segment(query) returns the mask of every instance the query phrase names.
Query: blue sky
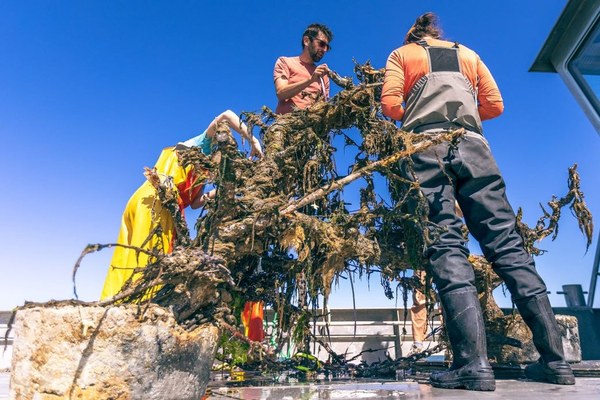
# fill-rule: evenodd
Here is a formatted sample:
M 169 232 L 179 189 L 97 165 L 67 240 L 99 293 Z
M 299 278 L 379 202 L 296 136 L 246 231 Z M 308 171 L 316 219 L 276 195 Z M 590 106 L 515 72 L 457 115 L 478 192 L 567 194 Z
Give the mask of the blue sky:
M 567 0 L 483 1 L 303 1 L 46 1 L 8 0 L 0 2 L 0 165 L 3 177 L 0 205 L 0 311 L 29 301 L 72 298 L 71 270 L 86 244 L 115 242 L 123 209 L 131 193 L 143 182 L 143 166 L 152 166 L 162 148 L 200 133 L 215 115 L 228 108 L 237 112 L 258 110 L 264 105 L 276 107 L 271 68 L 279 55 L 299 55 L 301 31 L 311 22 L 324 22 L 334 31 L 333 50 L 322 60 L 343 75 L 352 75 L 353 58 L 382 68 L 390 52 L 398 46 L 416 17 L 427 10 L 439 13 L 446 36 L 476 50 L 491 70 L 503 94 L 506 112 L 483 126 L 506 181 L 512 207 L 524 207 L 526 221 L 531 224 L 540 216 L 539 203 L 566 192 L 567 168 L 577 162 L 587 202 L 594 214 L 600 214 L 600 179 L 597 172 L 600 138 L 557 74 L 529 73 L 529 68 Z M 549 252 L 537 259 L 538 269 L 547 282 L 554 306 L 564 305 L 563 297 L 554 293 L 564 284 L 580 283 L 588 290 L 596 242 L 586 256 L 585 243 L 573 218 L 566 214 L 557 241 L 545 240 L 541 246 Z M 78 292 L 83 300 L 95 300 L 99 295 L 111 254 L 110 250 L 86 256 L 78 277 Z M 360 307 L 392 307 L 396 303 L 385 299 L 376 279 L 369 290 L 365 283 L 357 285 L 356 304 Z M 347 284 L 342 284 L 331 299 L 331 306 L 352 307 Z M 499 298 L 500 305 L 509 305 L 508 300 Z

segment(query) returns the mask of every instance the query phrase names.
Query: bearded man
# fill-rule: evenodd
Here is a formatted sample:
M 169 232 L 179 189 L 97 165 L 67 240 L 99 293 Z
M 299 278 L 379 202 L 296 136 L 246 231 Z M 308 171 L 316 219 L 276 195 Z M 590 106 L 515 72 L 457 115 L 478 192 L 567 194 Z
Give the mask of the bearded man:
M 299 56 L 291 57 L 279 57 L 275 65 L 273 74 L 276 93 L 278 100 L 276 114 L 285 114 L 290 112 L 295 108 L 304 109 L 311 105 L 320 98 L 328 98 L 330 85 L 328 76 L 329 70 L 326 64 L 316 65 L 331 48 L 330 43 L 333 38 L 332 32 L 324 25 L 315 23 L 308 26 L 301 37 L 302 51 Z

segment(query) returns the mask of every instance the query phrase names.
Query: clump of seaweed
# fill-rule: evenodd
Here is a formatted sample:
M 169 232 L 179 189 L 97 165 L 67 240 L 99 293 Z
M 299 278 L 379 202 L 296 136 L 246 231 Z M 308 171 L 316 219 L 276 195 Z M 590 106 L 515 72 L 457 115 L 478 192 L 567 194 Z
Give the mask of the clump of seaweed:
M 420 283 L 403 277 L 406 270 L 425 267 L 423 251 L 442 229 L 427 221 L 428 207 L 416 183 L 402 178 L 398 163 L 411 155 L 443 141 L 461 141 L 462 130 L 431 136 L 406 133 L 381 114 L 380 99 L 383 70 L 374 68 L 368 63 L 355 65 L 356 84 L 351 78 L 332 75 L 332 80 L 344 88 L 330 100 L 321 99 L 309 108 L 278 116 L 265 106 L 260 113 L 243 113 L 244 122 L 263 138 L 265 154 L 259 161 L 250 161 L 239 151 L 226 123 L 219 126 L 212 156 L 207 157 L 196 148 L 177 150 L 183 166 L 192 165 L 212 180 L 217 188 L 216 197 L 208 203 L 196 224 L 197 236 L 191 240 L 186 222 L 178 212 L 172 193 L 148 170 L 147 177 L 155 186 L 162 202 L 171 211 L 177 227 L 175 251 L 164 255 L 160 249 L 137 250 L 152 253 L 152 263 L 136 272 L 137 280 L 128 282 L 116 297 L 97 304 L 156 302 L 172 309 L 182 325 L 192 327 L 208 321 L 219 324 L 234 337 L 248 342 L 238 329 L 239 305 L 248 300 L 261 300 L 275 311 L 278 319 L 271 347 L 251 343 L 259 360 L 272 369 L 274 357 L 262 357 L 275 354 L 292 338 L 299 350 L 309 352 L 310 341 L 319 340 L 311 334 L 310 323 L 325 313 L 332 284 L 341 277 L 380 271 L 383 291 L 392 298 L 391 282 L 396 282 L 405 292 L 419 287 Z M 540 254 L 532 243 L 557 231 L 561 208 L 569 204 L 590 244 L 592 229 L 592 218 L 579 187 L 579 177 L 574 166 L 570 171 L 568 196 L 550 201 L 551 214 L 546 212 L 533 229 L 523 224 L 519 210 L 519 229 L 530 252 Z M 479 290 L 489 307 L 485 318 L 500 318 L 490 292 L 501 283 L 486 263 L 474 258 Z M 353 149 L 354 160 L 347 174 L 339 174 L 334 161 L 336 136 L 342 138 L 346 147 Z M 354 210 L 343 199 L 343 189 L 353 181 L 361 184 L 358 208 Z M 386 178 L 389 195 L 377 195 L 374 182 L 376 173 Z M 347 366 L 349 360 L 330 351 L 332 362 Z M 83 255 L 111 245 L 94 245 L 85 249 Z M 429 292 L 430 286 L 420 288 Z

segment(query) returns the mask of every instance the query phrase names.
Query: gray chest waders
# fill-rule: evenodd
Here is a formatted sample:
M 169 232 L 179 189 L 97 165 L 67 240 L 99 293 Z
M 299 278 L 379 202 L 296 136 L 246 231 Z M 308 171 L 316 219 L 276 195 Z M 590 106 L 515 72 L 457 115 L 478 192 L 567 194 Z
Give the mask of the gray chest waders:
M 476 92 L 467 78 L 462 74 L 458 55 L 459 49 L 457 44 L 453 48 L 429 46 L 425 41 L 418 42 L 427 52 L 430 68 L 429 73 L 419 79 L 406 97 L 406 103 L 404 121 L 402 129 L 406 131 L 418 132 L 438 130 L 448 130 L 462 128 L 478 133 L 482 133 L 481 123 L 477 107 Z

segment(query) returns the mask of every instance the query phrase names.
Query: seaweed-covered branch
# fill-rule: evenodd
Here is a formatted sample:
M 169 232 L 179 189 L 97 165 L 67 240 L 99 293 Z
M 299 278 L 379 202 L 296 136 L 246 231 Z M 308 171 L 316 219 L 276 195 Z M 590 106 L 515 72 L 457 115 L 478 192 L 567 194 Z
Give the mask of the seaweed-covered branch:
M 581 191 L 580 186 L 580 179 L 577 169 L 577 163 L 568 169 L 569 171 L 568 185 L 569 191 L 565 196 L 559 199 L 554 196 L 547 204 L 551 211 L 550 213 L 540 204 L 543 214 L 538 220 L 534 228 L 530 228 L 527 224 L 522 221 L 522 209 L 519 208 L 517 214 L 517 226 L 523 238 L 525 247 L 529 252 L 535 255 L 539 255 L 544 252 L 533 245 L 539 241 L 552 234 L 552 241 L 558 236 L 559 223 L 562 208 L 568 205 L 578 221 L 579 228 L 586 238 L 586 250 L 591 245 L 593 238 L 593 221 L 591 213 L 584 200 L 584 195 Z
M 281 214 L 285 214 L 303 207 L 320 199 L 333 191 L 341 189 L 350 183 L 360 178 L 372 174 L 373 172 L 397 162 L 401 159 L 406 158 L 413 154 L 423 151 L 428 148 L 441 142 L 454 140 L 460 137 L 465 133 L 463 129 L 455 131 L 441 134 L 436 137 L 430 138 L 427 140 L 420 141 L 407 149 L 396 153 L 383 159 L 373 162 L 344 177 L 330 183 L 325 186 L 313 191 L 309 194 L 298 200 L 291 203 L 280 211 Z

